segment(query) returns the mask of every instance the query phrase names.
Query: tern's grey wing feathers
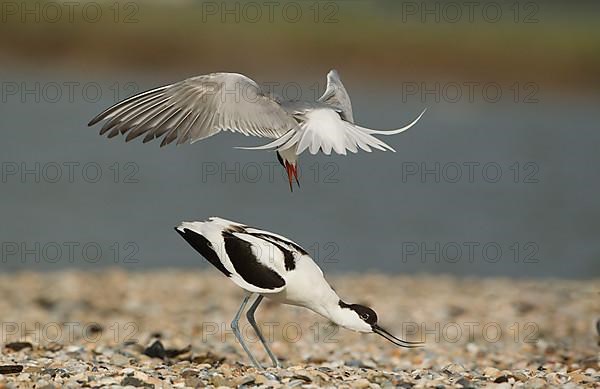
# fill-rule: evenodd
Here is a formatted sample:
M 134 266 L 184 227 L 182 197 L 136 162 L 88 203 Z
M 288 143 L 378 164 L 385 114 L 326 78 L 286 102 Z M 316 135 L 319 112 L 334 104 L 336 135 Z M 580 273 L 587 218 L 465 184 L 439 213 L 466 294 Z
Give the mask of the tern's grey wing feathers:
M 324 94 L 320 97 L 319 102 L 325 102 L 340 112 L 341 117 L 352 124 L 354 121 L 351 100 L 345 88 L 337 71 L 334 69 L 329 72 L 327 76 L 327 88 Z
M 192 143 L 226 130 L 259 137 L 279 138 L 297 125 L 296 121 L 276 101 L 265 95 L 257 84 L 249 78 L 240 74 L 230 73 L 216 73 L 190 78 L 177 83 L 154 89 L 134 96 L 109 108 L 90 121 L 90 126 L 106 119 L 100 134 L 108 133 L 109 138 L 120 134 L 127 134 L 126 142 L 145 134 L 144 143 L 163 136 L 161 147 L 178 139 L 178 143 Z

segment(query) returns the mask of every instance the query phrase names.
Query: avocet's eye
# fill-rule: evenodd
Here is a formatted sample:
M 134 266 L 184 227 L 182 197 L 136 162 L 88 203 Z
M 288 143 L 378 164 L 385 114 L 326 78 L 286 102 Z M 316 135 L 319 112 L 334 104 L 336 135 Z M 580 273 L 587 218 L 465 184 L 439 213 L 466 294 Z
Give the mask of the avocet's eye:
M 368 313 L 364 313 L 361 315 L 360 316 L 361 319 L 366 321 L 367 320 L 369 319 L 369 315 Z
M 211 242 L 209 241 L 208 240 L 207 245 L 208 247 L 212 248 L 213 246 Z

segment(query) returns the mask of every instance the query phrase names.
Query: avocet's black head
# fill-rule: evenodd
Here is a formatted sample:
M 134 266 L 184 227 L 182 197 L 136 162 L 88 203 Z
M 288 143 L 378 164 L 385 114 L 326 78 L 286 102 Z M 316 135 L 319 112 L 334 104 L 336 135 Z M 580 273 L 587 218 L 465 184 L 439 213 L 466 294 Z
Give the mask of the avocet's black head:
M 420 342 L 412 342 L 403 340 L 396 337 L 378 325 L 378 317 L 375 311 L 369 307 L 358 304 L 347 304 L 340 300 L 339 304 L 342 310 L 348 310 L 349 317 L 346 318 L 344 326 L 350 329 L 361 332 L 374 332 L 396 345 L 402 347 L 411 348 L 418 347 L 423 344 Z
M 362 305 L 356 304 L 347 304 L 340 300 L 339 304 L 342 308 L 346 308 L 351 310 L 355 312 L 362 321 L 370 326 L 377 324 L 378 318 L 376 312 L 370 308 Z

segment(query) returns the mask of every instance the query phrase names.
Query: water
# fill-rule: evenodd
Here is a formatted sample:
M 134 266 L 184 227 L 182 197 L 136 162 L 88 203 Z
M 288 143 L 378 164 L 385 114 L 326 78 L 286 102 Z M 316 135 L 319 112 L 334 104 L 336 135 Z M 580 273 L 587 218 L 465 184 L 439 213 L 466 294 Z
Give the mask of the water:
M 541 97 L 539 104 L 518 104 L 505 99 L 500 102 L 424 103 L 415 98 L 402 103 L 394 86 L 384 91 L 355 82 L 351 89 L 357 123 L 376 128 L 393 128 L 408 122 L 426 106 L 430 108 L 420 124 L 407 133 L 386 139 L 398 153 L 362 153 L 345 157 L 301 156 L 301 188 L 291 193 L 273 153 L 235 150 L 231 146 L 261 144 L 256 140 L 228 133 L 196 144 L 159 149 L 158 143 L 145 144 L 98 137 L 98 128 L 86 128 L 87 120 L 113 102 L 110 76 L 101 81 L 83 78 L 76 80 L 83 86 L 98 81 L 103 95 L 97 102 L 77 92 L 71 102 L 64 94 L 66 76 L 46 75 L 41 85 L 57 82 L 64 95 L 52 102 L 32 95 L 11 95 L 4 82 L 0 119 L 3 137 L 0 147 L 2 169 L 0 213 L 1 268 L 8 271 L 122 266 L 131 269 L 207 266 L 205 262 L 172 229 L 182 220 L 198 220 L 216 215 L 271 230 L 293 239 L 313 253 L 318 263 L 328 272 L 369 271 L 523 277 L 590 277 L 600 275 L 600 207 L 598 196 L 600 156 L 597 106 L 600 96 Z M 37 81 L 31 74 L 9 78 L 5 73 L 3 79 L 31 86 Z M 160 84 L 166 79 L 141 79 L 136 80 L 142 90 Z M 123 80 L 116 88 L 126 94 L 127 86 Z

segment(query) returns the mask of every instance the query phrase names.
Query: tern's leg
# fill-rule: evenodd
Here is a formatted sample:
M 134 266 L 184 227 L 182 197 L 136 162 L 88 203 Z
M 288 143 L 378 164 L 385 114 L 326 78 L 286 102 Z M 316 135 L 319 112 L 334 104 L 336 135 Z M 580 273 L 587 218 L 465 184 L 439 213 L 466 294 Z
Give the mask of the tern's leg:
M 258 306 L 261 302 L 264 296 L 259 295 L 246 313 L 247 318 L 249 322 L 255 331 L 273 363 L 274 367 L 280 367 L 279 361 L 278 361 L 277 357 L 273 354 L 263 336 L 254 318 L 254 314 Z
M 252 294 L 245 295 L 245 297 L 239 309 L 231 323 L 231 327 L 234 334 L 255 367 L 262 370 L 263 368 L 254 357 L 251 353 L 246 345 L 243 340 L 243 338 L 239 330 L 239 319 L 244 309 Z

